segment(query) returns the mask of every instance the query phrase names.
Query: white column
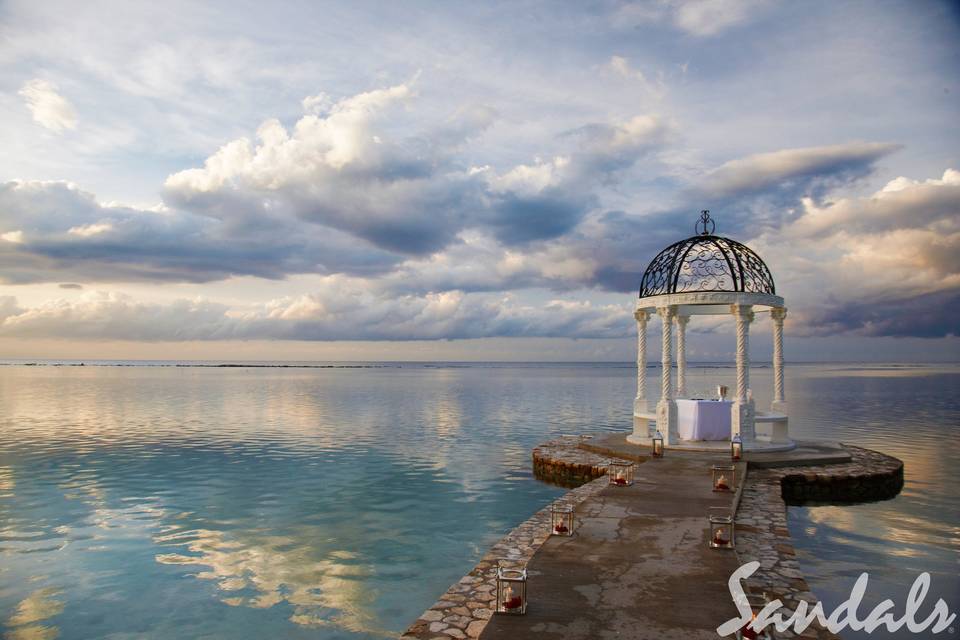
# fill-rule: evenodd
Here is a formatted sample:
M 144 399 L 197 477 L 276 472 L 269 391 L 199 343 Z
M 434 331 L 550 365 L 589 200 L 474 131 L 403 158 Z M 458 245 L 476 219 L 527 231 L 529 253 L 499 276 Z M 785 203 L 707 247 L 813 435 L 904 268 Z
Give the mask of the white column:
M 683 398 L 687 396 L 686 377 L 685 329 L 689 320 L 689 316 L 678 315 L 676 318 L 677 328 L 677 397 Z
M 657 407 L 657 427 L 663 436 L 666 444 L 676 444 L 680 441 L 677 425 L 677 407 L 673 396 L 672 379 L 672 323 L 677 311 L 675 306 L 657 308 L 662 321 L 662 372 L 661 397 Z
M 738 433 L 745 444 L 755 440 L 755 412 L 752 398 L 748 399 L 749 379 L 749 325 L 754 316 L 751 305 L 731 305 L 731 311 L 736 320 L 736 327 L 737 349 L 736 355 L 737 375 L 737 384 L 736 397 L 732 406 L 731 437 Z
M 781 307 L 771 309 L 771 316 L 773 323 L 773 350 L 774 390 L 771 411 L 775 413 L 787 413 L 784 388 L 783 330 L 784 320 L 787 312 L 786 308 Z
M 634 314 L 637 323 L 638 339 L 637 364 L 637 392 L 634 404 L 634 415 L 647 412 L 646 385 L 647 351 L 647 324 L 651 314 L 645 310 L 637 310 Z

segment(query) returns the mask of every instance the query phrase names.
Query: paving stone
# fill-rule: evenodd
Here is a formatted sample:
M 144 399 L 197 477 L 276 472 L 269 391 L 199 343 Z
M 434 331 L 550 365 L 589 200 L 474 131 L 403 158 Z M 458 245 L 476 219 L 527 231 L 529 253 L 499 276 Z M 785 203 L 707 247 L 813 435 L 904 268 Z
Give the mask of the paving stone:
M 786 603 L 796 603 L 800 597 L 813 603 L 817 600 L 802 576 L 787 526 L 785 496 L 792 500 L 806 497 L 826 501 L 847 495 L 863 500 L 887 492 L 896 493 L 902 485 L 903 468 L 900 461 L 880 453 L 848 445 L 850 462 L 817 466 L 750 469 L 741 485 L 736 516 L 736 560 L 741 564 L 751 560 L 760 560 L 761 568 L 745 582 L 752 593 L 766 592 Z M 494 545 L 469 574 L 456 583 L 406 631 L 404 638 L 412 640 L 432 640 L 436 638 L 479 638 L 492 617 L 497 564 L 505 557 L 522 564 L 528 562 L 549 538 L 550 505 L 515 528 Z M 552 504 L 573 506 L 587 517 L 596 518 L 602 516 L 593 501 L 609 486 L 604 476 L 607 464 L 614 458 L 582 449 L 580 437 L 562 437 L 534 449 L 534 469 L 539 477 L 552 476 L 554 480 L 579 485 Z M 811 628 L 798 637 L 828 640 L 837 638 L 826 630 Z M 642 474 L 638 473 L 636 486 L 643 487 Z M 797 637 L 787 632 L 777 637 Z
M 479 637 L 486 625 L 486 622 L 482 620 L 478 620 L 471 623 L 467 626 L 466 631 L 467 636 L 471 638 L 475 638 Z

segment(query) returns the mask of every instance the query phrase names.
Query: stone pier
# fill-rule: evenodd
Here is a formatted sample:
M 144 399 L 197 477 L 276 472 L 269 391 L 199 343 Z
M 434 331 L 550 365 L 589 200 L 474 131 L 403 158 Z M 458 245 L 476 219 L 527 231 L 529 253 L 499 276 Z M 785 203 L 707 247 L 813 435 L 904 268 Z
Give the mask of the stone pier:
M 609 434 L 591 439 L 568 436 L 542 444 L 533 451 L 533 466 L 538 477 L 567 486 L 577 486 L 558 501 L 575 507 L 576 530 L 574 537 L 549 536 L 549 505 L 505 536 L 476 566 L 404 632 L 404 639 L 481 638 L 485 640 L 535 638 L 579 640 L 608 637 L 654 639 L 717 638 L 716 627 L 737 614 L 726 585 L 731 572 L 744 563 L 757 559 L 761 568 L 745 583 L 749 591 L 782 599 L 787 616 L 801 600 L 817 602 L 800 570 L 786 523 L 786 504 L 827 503 L 886 499 L 895 496 L 903 486 L 903 465 L 899 460 L 871 450 L 833 443 L 801 443 L 794 451 L 750 455 L 739 465 L 736 492 L 722 495 L 711 491 L 710 466 L 730 463 L 723 454 L 669 450 L 663 459 L 649 459 L 641 448 L 626 442 L 625 434 Z M 501 558 L 526 561 L 529 573 L 529 609 L 524 617 L 493 614 L 496 562 Z M 735 514 L 736 549 L 730 550 L 708 549 L 707 508 L 720 506 Z M 637 462 L 636 481 L 630 488 L 610 486 L 603 475 L 610 460 Z M 800 637 L 824 639 L 836 637 L 814 625 Z M 795 637 L 787 631 L 777 637 Z

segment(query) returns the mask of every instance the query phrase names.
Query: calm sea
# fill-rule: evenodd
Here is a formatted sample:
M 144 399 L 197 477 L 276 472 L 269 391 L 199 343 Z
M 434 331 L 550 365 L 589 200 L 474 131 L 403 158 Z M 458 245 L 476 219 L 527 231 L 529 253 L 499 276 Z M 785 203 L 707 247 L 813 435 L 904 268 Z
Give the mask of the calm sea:
M 474 563 L 496 539 L 562 491 L 530 477 L 530 448 L 556 434 L 629 429 L 636 370 L 629 364 L 396 364 L 359 368 L 230 368 L 149 366 L 85 366 L 0 365 L 0 630 L 7 638 L 384 638 L 398 633 Z M 790 508 L 790 526 L 814 588 L 831 606 L 845 599 L 858 574 L 869 571 L 868 603 L 891 596 L 900 608 L 917 573 L 931 572 L 933 584 L 927 603 L 940 596 L 960 611 L 960 435 L 960 371 L 957 367 L 833 365 L 801 365 L 787 369 L 793 436 L 840 440 L 885 451 L 907 461 L 904 494 L 889 502 L 848 507 Z M 689 387 L 697 395 L 733 378 L 732 368 L 700 366 L 691 371 Z M 770 396 L 770 369 L 753 369 L 753 392 L 761 403 Z

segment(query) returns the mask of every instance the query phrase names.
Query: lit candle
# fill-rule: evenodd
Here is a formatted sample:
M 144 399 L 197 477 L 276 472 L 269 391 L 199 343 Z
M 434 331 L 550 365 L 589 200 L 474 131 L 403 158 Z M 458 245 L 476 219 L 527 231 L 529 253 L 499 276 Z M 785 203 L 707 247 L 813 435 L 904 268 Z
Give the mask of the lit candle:
M 727 545 L 728 541 L 725 539 L 723 529 L 719 528 L 715 530 L 713 540 L 715 544 L 722 545 Z
M 743 444 L 742 439 L 739 433 L 733 435 L 731 442 L 731 456 L 734 461 L 740 460 L 742 456 L 743 448 Z
M 727 483 L 727 479 L 725 475 L 720 475 L 717 481 L 716 489 L 723 491 L 728 491 L 731 489 Z
M 558 533 L 565 533 L 569 530 L 568 529 L 563 522 L 558 522 L 555 527 L 555 531 Z
M 755 640 L 759 637 L 757 632 L 753 630 L 750 626 L 755 619 L 756 621 L 756 614 L 753 614 L 751 622 L 746 625 L 742 628 L 741 633 L 742 637 L 747 640 Z
M 512 588 L 508 586 L 504 589 L 503 598 L 504 596 L 503 605 L 504 609 L 514 609 L 520 607 L 522 603 L 522 598 L 518 596 L 514 596 Z
M 626 486 L 627 482 L 622 471 L 617 471 L 614 481 L 616 485 L 621 486 Z

